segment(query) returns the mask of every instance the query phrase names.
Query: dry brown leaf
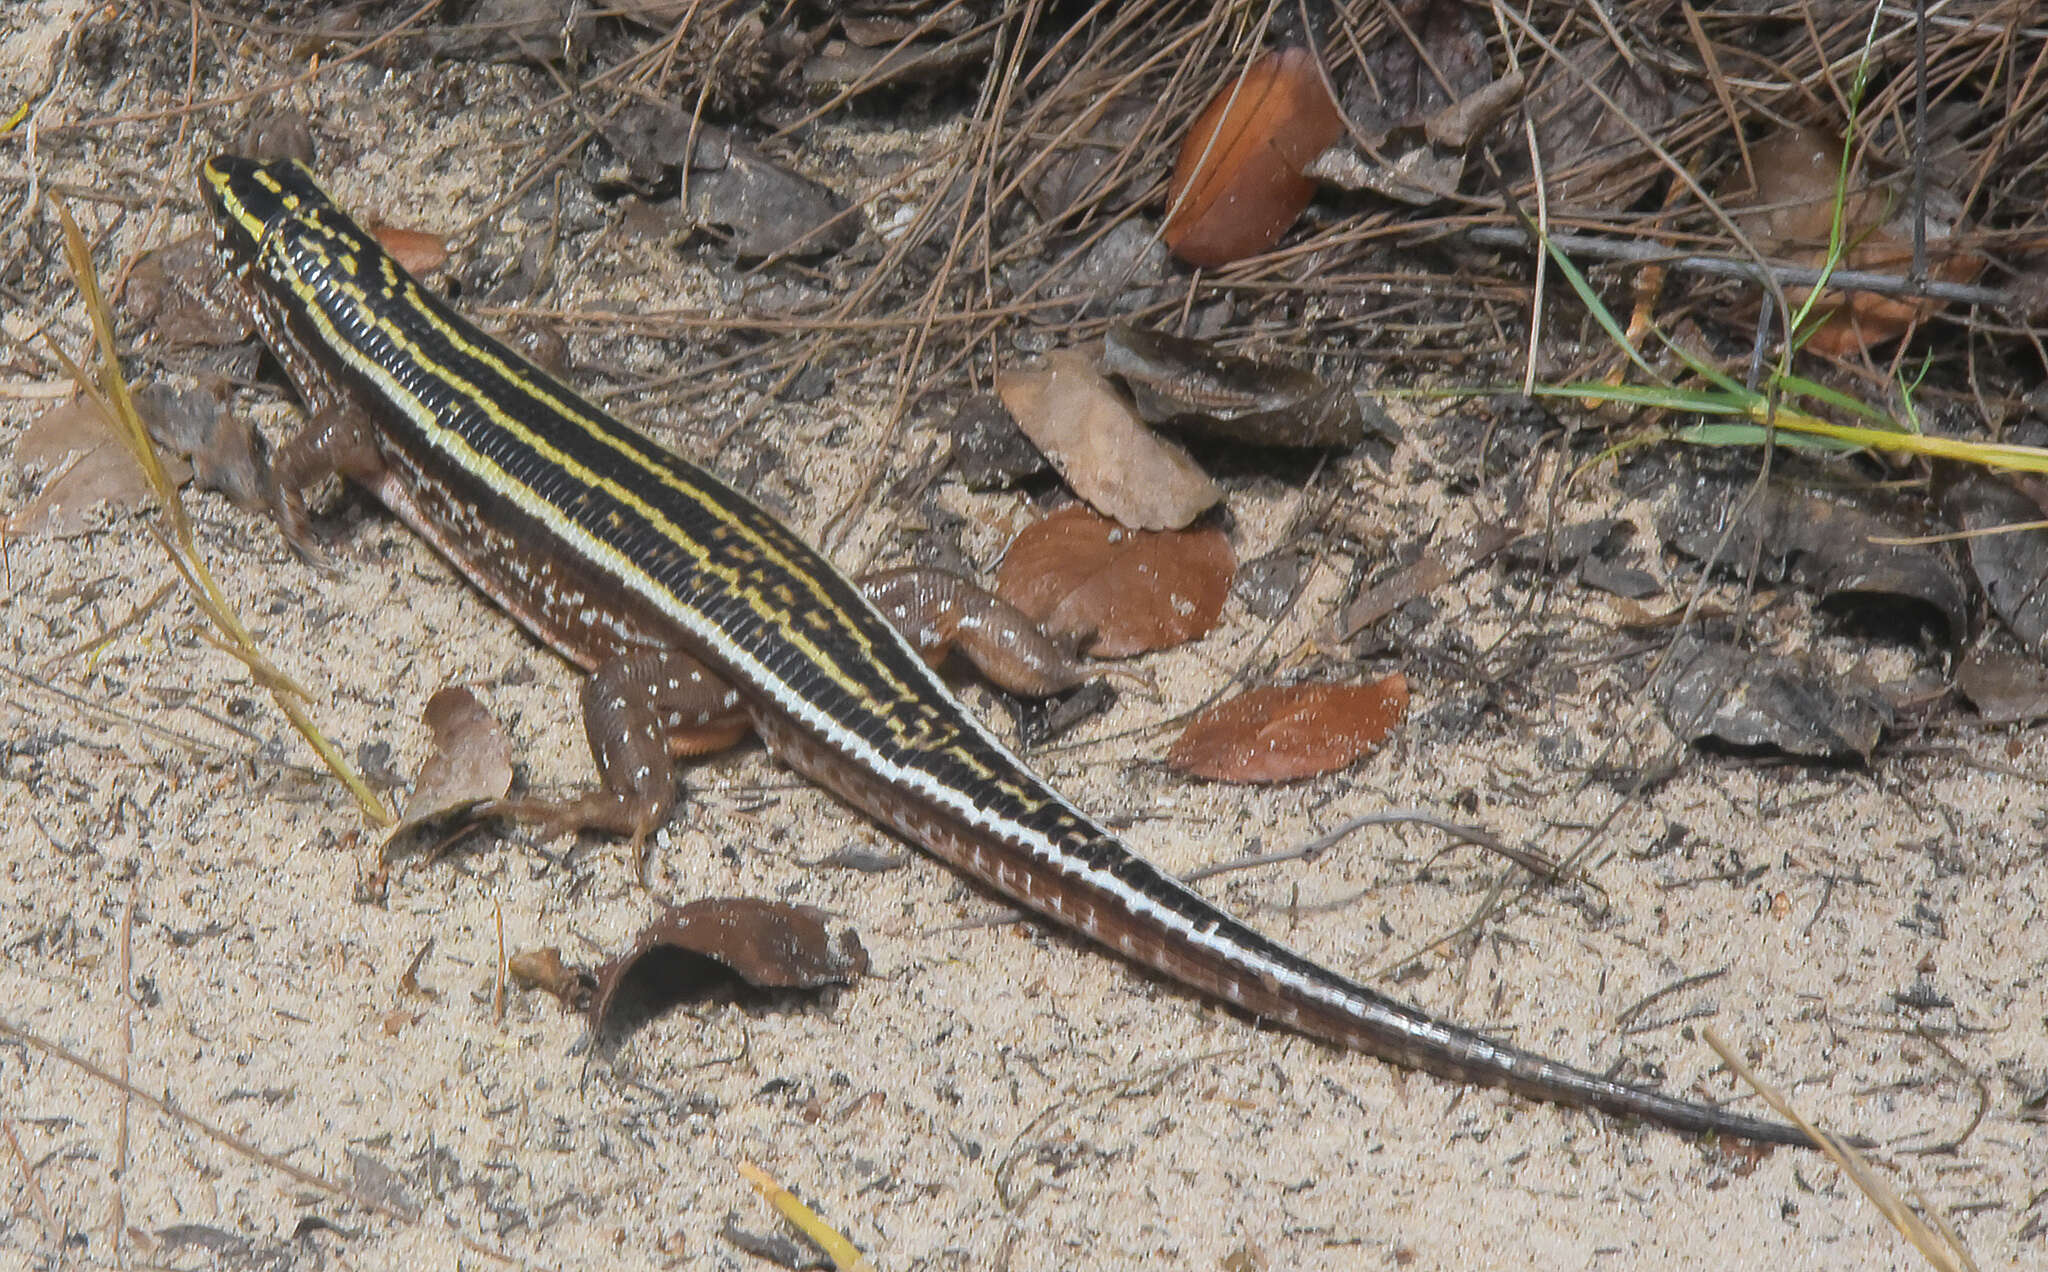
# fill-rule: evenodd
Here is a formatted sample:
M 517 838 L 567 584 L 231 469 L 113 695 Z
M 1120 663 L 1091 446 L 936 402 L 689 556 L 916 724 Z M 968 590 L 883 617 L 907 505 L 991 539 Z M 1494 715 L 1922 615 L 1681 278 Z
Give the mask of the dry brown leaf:
M 1132 407 L 1095 368 L 1091 357 L 1075 349 L 1050 353 L 1038 366 L 1002 372 L 996 379 L 997 392 L 1017 422 L 1083 500 L 1126 525 L 1149 530 L 1182 529 L 1221 498 L 1221 491 L 1182 449 L 1147 430 Z
M 1363 440 L 1367 422 L 1350 384 L 1299 368 L 1224 352 L 1212 342 L 1186 338 L 1117 322 L 1105 334 L 1101 369 L 1122 378 L 1132 389 L 1143 418 L 1256 445 L 1296 447 L 1351 447 Z
M 97 405 L 86 399 L 74 398 L 43 413 L 24 430 L 14 447 L 13 462 L 20 472 L 39 472 L 47 478 L 38 493 L 0 525 L 8 535 L 75 536 L 89 531 L 101 523 L 94 511 L 103 505 L 122 512 L 144 507 L 153 499 L 149 483 L 117 433 L 113 422 Z M 191 474 L 182 464 L 166 460 L 166 472 L 173 482 L 182 483 Z
M 242 343 L 256 334 L 252 312 L 229 273 L 219 267 L 212 231 L 200 231 L 143 254 L 131 273 L 122 294 L 122 306 L 128 317 L 147 330 L 159 345 L 216 347 Z
M 1368 685 L 1309 684 L 1255 689 L 1207 709 L 1190 722 L 1168 752 L 1168 765 L 1182 772 L 1215 780 L 1247 783 L 1288 781 L 1338 770 L 1355 763 L 1391 732 L 1406 712 L 1409 696 L 1404 676 L 1396 674 Z
M 160 446 L 191 460 L 197 488 L 219 492 L 245 510 L 264 512 L 272 505 L 274 487 L 270 477 L 267 449 L 261 436 L 246 419 L 227 409 L 217 394 L 204 390 L 177 390 L 158 381 L 135 389 L 134 403 L 151 436 Z
M 1813 267 L 1824 264 L 1834 220 L 1837 188 L 1842 179 L 1842 151 L 1838 140 L 1814 128 L 1791 128 L 1762 139 L 1750 147 L 1758 188 L 1729 195 L 1730 206 L 1749 209 L 1736 219 L 1761 253 L 1778 261 Z M 1810 334 L 1803 347 L 1826 356 L 1846 356 L 1898 338 L 1940 307 L 1941 301 L 1850 291 L 1824 296 L 1813 312 L 1824 319 Z M 1913 260 L 1911 209 L 1887 190 L 1865 187 L 1852 168 L 1850 189 L 1841 199 L 1843 253 L 1837 265 L 1840 269 L 1903 273 Z M 1959 283 L 1973 281 L 1986 265 L 1983 256 L 1956 246 L 1962 211 L 1945 191 L 1930 191 L 1926 238 L 1930 278 Z M 1808 289 L 1786 287 L 1786 298 L 1794 307 L 1804 303 Z
M 416 277 L 423 277 L 440 268 L 446 261 L 450 253 L 445 241 L 439 236 L 428 232 L 397 226 L 371 217 L 364 226 L 405 270 Z
M 437 692 L 429 701 L 423 716 L 434 736 L 434 748 L 422 766 L 396 834 L 483 801 L 503 798 L 512 779 L 512 747 L 500 726 L 468 688 L 453 685 Z
M 659 976 L 659 983 L 651 987 L 663 999 L 679 998 L 701 988 L 707 981 L 705 962 L 715 963 L 754 987 L 807 989 L 850 982 L 868 971 L 868 958 L 856 934 L 847 928 L 834 940 L 824 926 L 822 910 L 742 897 L 702 899 L 668 909 L 640 932 L 631 951 L 601 967 L 588 1015 L 593 1029 L 602 1029 L 623 983 L 640 969 Z M 658 950 L 696 958 L 642 968 Z
M 564 964 L 558 947 L 549 946 L 536 949 L 516 952 L 508 958 L 506 968 L 508 975 L 521 985 L 540 989 L 556 997 L 566 1007 L 579 1010 L 586 1005 L 594 986 L 588 974 L 581 968 Z
M 1206 634 L 1215 625 L 1234 576 L 1235 558 L 1226 535 L 1215 529 L 1163 532 L 1132 531 L 1074 504 L 1028 527 L 1013 541 L 997 574 L 996 593 L 1055 635 L 1084 637 L 1083 651 L 1099 657 L 1119 657 L 1176 646 Z
M 1307 207 L 1317 185 L 1303 170 L 1342 135 L 1345 127 L 1312 52 L 1290 46 L 1266 54 L 1224 85 L 1193 123 L 1181 147 L 1171 179 L 1163 238 L 1173 253 L 1194 266 L 1220 266 L 1262 252 L 1276 243 Z
M 1639 132 L 1655 134 L 1664 123 L 1691 104 L 1653 65 L 1620 53 L 1607 39 L 1595 36 L 1562 51 L 1562 61 L 1544 60 L 1532 79 L 1526 106 L 1550 189 L 1551 206 L 1619 212 L 1640 196 L 1663 173 L 1659 161 L 1643 142 Z M 1610 109 L 1602 93 L 1625 113 L 1626 119 Z

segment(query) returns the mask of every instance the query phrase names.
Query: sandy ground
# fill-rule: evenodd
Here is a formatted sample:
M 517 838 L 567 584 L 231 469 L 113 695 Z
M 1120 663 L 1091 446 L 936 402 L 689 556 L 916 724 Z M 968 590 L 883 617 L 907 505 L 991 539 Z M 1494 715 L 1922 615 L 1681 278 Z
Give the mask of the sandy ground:
M 693 800 L 655 845 L 650 893 L 615 845 L 586 841 L 564 862 L 513 833 L 398 870 L 381 905 L 359 899 L 375 838 L 176 592 L 121 626 L 173 576 L 135 520 L 92 533 L 7 543 L 0 662 L 0 1019 L 129 1078 L 189 1116 L 169 1116 L 33 1045 L 0 1039 L 0 1267 L 763 1267 L 720 1233 L 778 1226 L 735 1167 L 753 1161 L 809 1200 L 883 1268 L 1912 1268 L 1919 1259 L 1825 1160 L 1800 1150 L 1727 1158 L 1679 1136 L 1465 1089 L 1251 1025 L 1033 923 L 1004 923 L 989 897 L 921 857 L 880 875 L 816 864 L 839 849 L 904 850 L 750 746 L 690 768 Z M 1877 1138 L 1882 1168 L 1960 1232 L 1984 1267 L 2048 1265 L 2048 1135 L 2021 1108 L 2048 1080 L 2040 732 L 1938 738 L 1866 770 L 1760 766 L 1690 755 L 1677 777 L 1619 809 L 1589 883 L 1534 892 L 1451 953 L 1407 958 L 1465 921 L 1499 867 L 1428 836 L 1375 832 L 1320 859 L 1214 880 L 1210 893 L 1270 931 L 1425 1007 L 1583 1066 L 1619 1069 L 1704 1098 L 1744 1098 L 1697 1034 L 1709 1022 L 1827 1125 Z M 1415 665 L 1416 723 L 1352 773 L 1272 790 L 1201 786 L 1163 770 L 1157 723 L 1215 690 L 1258 642 L 1276 654 L 1326 637 L 1352 564 L 1331 561 L 1276 632 L 1234 603 L 1213 636 L 1143 666 L 1154 681 L 1043 764 L 1058 786 L 1175 869 L 1298 842 L 1364 810 L 1418 806 L 1561 855 L 1625 801 L 1589 767 L 1648 762 L 1667 744 L 1626 667 L 1588 654 L 1489 695 L 1438 666 Z M 425 754 L 421 706 L 443 684 L 471 684 L 508 725 L 530 786 L 565 790 L 588 773 L 571 670 L 519 634 L 386 517 L 366 514 L 325 573 L 292 559 L 268 525 L 200 495 L 201 539 L 231 598 L 343 748 L 387 747 L 400 774 Z M 619 947 L 667 899 L 729 893 L 821 905 L 857 927 L 875 971 L 845 992 L 672 1011 L 602 1048 L 546 994 L 516 991 L 493 1012 L 499 944 L 593 962 Z M 410 121 L 386 115 L 374 71 L 344 67 L 292 96 L 315 121 L 334 192 L 400 223 L 450 231 L 496 197 L 514 162 L 463 109 Z M 139 201 L 98 248 L 103 267 L 200 224 L 185 172 L 237 127 L 224 108 L 190 121 L 110 124 L 0 156 L 12 208 L 28 172 Z M 819 405 L 770 413 L 763 430 L 788 461 L 758 479 L 764 495 L 816 532 L 883 431 L 878 395 L 846 382 Z M 1452 542 L 1492 512 L 1450 494 L 1423 425 L 1377 485 L 1361 461 L 1338 476 L 1368 556 L 1396 539 Z M 566 266 L 550 305 L 699 295 L 687 253 L 601 243 Z M 31 4 L 0 20 L 1 107 L 38 82 L 77 5 Z M 1436 598 L 1479 649 L 1508 632 L 1529 582 L 1481 570 Z M 1230 493 L 1241 560 L 1275 547 L 1303 496 L 1276 481 L 1244 481 Z M 60 388 L 43 359 L 12 347 L 0 372 L 0 457 Z M 968 553 L 985 564 L 1030 513 L 1017 499 L 944 489 L 940 503 L 966 517 Z M 516 70 L 448 69 L 450 96 L 514 110 L 546 90 Z M 59 287 L 4 317 L 16 337 L 47 325 L 76 349 L 81 315 Z M 915 513 L 882 504 L 841 555 L 896 559 Z M 662 347 L 578 331 L 578 359 L 653 369 Z M 45 125 L 97 117 L 124 102 L 97 80 L 50 103 Z M 1581 637 L 1610 629 L 1605 606 L 1567 589 L 1544 618 Z M 1648 512 L 1594 482 L 1566 513 Z M 687 451 L 708 426 L 651 412 L 642 421 Z M 35 486 L 7 465 L 0 494 L 15 509 Z M 89 230 L 113 225 L 110 205 L 76 201 Z M 263 418 L 275 433 L 297 416 L 274 394 Z M 265 1156 L 208 1139 L 202 1119 Z M 1649 994 L 1716 973 L 1630 1014 Z M 913 427 L 904 454 L 937 444 Z

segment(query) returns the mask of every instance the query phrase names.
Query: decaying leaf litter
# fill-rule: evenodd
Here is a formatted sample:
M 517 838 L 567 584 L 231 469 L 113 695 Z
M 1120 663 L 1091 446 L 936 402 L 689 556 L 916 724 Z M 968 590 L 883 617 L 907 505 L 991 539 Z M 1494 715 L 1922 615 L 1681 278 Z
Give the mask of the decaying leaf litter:
M 542 321 L 569 334 L 571 375 L 748 484 L 852 566 L 921 558 L 989 579 L 1008 540 L 1064 498 L 1045 475 L 1000 498 L 962 492 L 942 462 L 954 411 L 1033 357 L 1078 350 L 1152 411 L 1112 353 L 1132 330 L 1358 388 L 1453 390 L 1360 447 L 1309 456 L 1196 438 L 1239 561 L 1301 560 L 1276 619 L 1224 609 L 1221 630 L 1129 679 L 1061 782 L 1088 806 L 1200 828 L 1177 852 L 1184 867 L 1295 841 L 1395 794 L 1592 864 L 1589 889 L 1529 894 L 1442 955 L 1413 956 L 1472 916 L 1493 873 L 1418 836 L 1226 891 L 1232 905 L 1441 1009 L 1629 1064 L 1713 1069 L 1682 1045 L 1685 1016 L 1709 1010 L 1766 1056 L 1818 1045 L 1790 1067 L 1832 1122 L 1936 1142 L 1983 1110 L 1935 1200 L 1988 1262 L 2039 1246 L 2041 1032 L 1985 1026 L 2042 1018 L 2024 926 L 2040 894 L 2026 728 L 1988 737 L 1948 689 L 1950 663 L 2033 657 L 2027 533 L 1910 548 L 1812 528 L 1877 523 L 1897 542 L 2039 518 L 2026 483 L 1953 466 L 1795 449 L 1748 413 L 1684 448 L 1683 393 L 1718 388 L 1693 361 L 1799 410 L 1850 402 L 1925 434 L 2034 441 L 2041 367 L 2028 302 L 2040 193 L 2039 33 L 1998 12 L 1930 14 L 1923 57 L 1901 13 L 1521 10 L 1385 5 L 1338 13 L 1088 10 L 1065 44 L 1016 13 L 738 14 L 732 6 L 646 7 L 635 21 L 368 7 L 318 25 L 169 9 L 119 21 L 61 4 L 9 30 L 6 84 L 32 112 L 8 134 L 9 435 L 61 379 L 31 336 L 78 331 L 33 194 L 79 199 L 110 267 L 196 228 L 185 173 L 207 151 L 283 136 L 385 222 L 432 231 L 455 250 L 440 283 L 488 322 Z M 1059 990 L 1090 956 L 1030 932 L 1037 990 L 1012 945 L 941 930 L 972 898 L 931 876 L 875 899 L 799 865 L 870 833 L 746 755 L 695 771 L 706 817 L 671 834 L 659 895 L 785 894 L 856 908 L 890 975 L 795 1015 L 654 1022 L 591 1090 L 560 1101 L 576 1029 L 515 994 L 505 1023 L 437 998 L 383 1038 L 402 979 L 491 995 L 495 913 L 524 945 L 623 950 L 651 910 L 601 844 L 545 855 L 511 845 L 399 874 L 379 907 L 358 903 L 348 810 L 297 771 L 298 753 L 155 594 L 163 569 L 113 514 L 83 540 L 13 539 L 18 735 L 7 777 L 30 803 L 6 958 L 44 1024 L 132 1025 L 123 1063 L 163 1065 L 166 1025 L 280 1077 L 268 1085 L 171 1068 L 156 1085 L 243 1119 L 254 1144 L 313 1143 L 334 1178 L 376 1176 L 456 1217 L 468 1239 L 542 1261 L 617 1227 L 644 1261 L 718 1248 L 690 1206 L 736 1207 L 730 1170 L 668 1175 L 667 1206 L 595 1168 L 611 1138 L 746 1144 L 891 1264 L 1002 1249 L 1015 1266 L 1057 1266 L 1075 1242 L 1133 1266 L 1161 1257 L 1349 1267 L 1360 1243 L 1431 1265 L 1491 1230 L 1524 1249 L 1540 1235 L 1472 1184 L 1530 1126 L 1576 1127 L 1194 1013 L 1109 969 L 1082 995 Z M 388 525 L 339 505 L 341 580 L 303 570 L 246 514 L 195 501 L 272 642 L 311 629 L 298 678 L 334 689 L 326 727 L 356 746 L 421 754 L 420 703 L 450 681 L 504 704 L 524 782 L 563 788 L 584 770 L 559 668 L 506 632 Z M 1314 46 L 1351 126 L 1307 207 L 1264 254 L 1192 271 L 1155 238 L 1193 119 L 1266 51 Z M 1363 681 L 1398 671 L 1416 699 L 1387 750 L 1344 778 L 1221 797 L 1154 768 L 1175 717 L 1237 687 Z M 112 1141 L 111 1089 L 27 1064 L 41 1107 L 19 1109 L 20 1188 L 59 1203 L 8 1231 L 27 1250 L 65 1236 L 175 1251 L 192 1166 L 158 1157 L 111 1188 L 78 1165 Z M 1741 1242 L 1821 1260 L 1801 1227 L 1848 1211 L 1747 1180 L 1709 1189 L 1711 1162 L 1641 1139 L 1680 1183 L 1669 1215 L 1587 1216 L 1540 1239 L 1676 1252 L 1658 1219 L 1731 1220 Z M 958 1013 L 999 979 L 1084 1062 L 1025 1082 Z M 254 1166 L 210 1219 L 315 1260 L 338 1211 L 277 1206 Z M 1788 688 L 1874 706 L 1880 726 L 1798 715 L 1803 737 L 1875 739 L 1846 751 L 1785 745 L 1784 710 L 1735 717 L 1710 758 L 1682 745 Z M 531 1048 L 464 1088 L 477 1132 L 434 1116 L 417 1049 L 495 1047 Z M 1692 998 L 1641 1043 L 1602 1032 L 1637 996 L 1722 965 L 1756 992 Z M 309 1087 L 297 1058 L 324 1046 L 340 1072 L 411 1092 L 407 1115 L 318 1120 L 338 1089 Z M 133 321 L 134 372 L 189 390 L 223 375 L 275 437 L 286 420 L 242 365 L 171 363 Z M 1196 1175 L 1247 1205 L 1149 1205 L 1105 1219 L 1105 1188 L 1201 1157 Z M 864 1033 L 913 1027 L 953 1076 L 895 1085 L 854 1062 Z M 553 1109 L 571 1173 L 499 1151 L 506 1091 Z M 1787 363 L 1782 332 L 1840 220 L 1840 267 L 1879 274 L 1869 306 L 1822 290 Z M 1554 261 L 1538 276 L 1524 217 L 1555 233 L 1648 366 L 1632 367 Z M 1530 976 L 1563 943 L 1652 956 L 1614 990 L 1598 968 Z M 1777 151 L 1809 157 L 1781 218 L 1750 210 Z M 1495 393 L 1532 375 L 1547 387 L 1622 386 L 1600 410 Z M 749 1082 L 694 1066 L 772 1043 L 793 1048 Z M 1366 1125 L 1381 1151 L 1306 1146 L 1305 1130 Z M 1206 1080 L 1172 1064 L 1202 1042 L 1285 1056 L 1209 1060 Z M 1726 275 L 1751 249 L 1786 266 L 1773 289 Z M 386 1256 L 430 1237 L 396 1223 L 353 1239 Z M 1750 674 L 1688 680 L 1704 640 Z M 111 971 L 130 892 L 135 990 Z M 1009 1088 L 1009 1107 L 968 1117 L 970 1153 L 949 1113 Z M 1631 528 L 1572 551 L 1571 525 L 1605 518 Z M 1581 1147 L 1625 1188 L 1616 1133 Z M 43 491 L 42 473 L 10 476 L 10 515 Z M 1146 1036 L 1160 1064 L 1100 1046 Z M 910 1132 L 954 1125 L 935 1157 Z M 908 1196 L 956 1199 L 946 1223 Z M 1446 1120 L 1476 1140 L 1444 1158 Z M 1143 1100 L 1092 1094 L 1128 1078 Z

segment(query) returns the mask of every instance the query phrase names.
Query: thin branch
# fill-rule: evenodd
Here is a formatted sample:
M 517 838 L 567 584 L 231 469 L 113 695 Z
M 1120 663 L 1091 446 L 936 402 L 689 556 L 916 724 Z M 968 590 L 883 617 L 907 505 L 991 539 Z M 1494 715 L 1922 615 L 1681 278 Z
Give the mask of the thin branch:
M 1550 241 L 1559 249 L 1570 254 L 1633 264 L 1657 264 L 1671 269 L 1792 286 L 1925 298 L 2008 310 L 2016 306 L 2016 297 L 2002 289 L 1930 279 L 1919 282 L 1907 276 L 1871 271 L 1836 269 L 1832 270 L 1772 263 L 1761 266 L 1752 261 L 1707 254 L 1680 254 L 1656 244 L 1568 233 L 1551 234 Z M 1486 246 L 1525 247 L 1531 239 L 1519 226 L 1480 226 L 1463 232 L 1468 239 Z

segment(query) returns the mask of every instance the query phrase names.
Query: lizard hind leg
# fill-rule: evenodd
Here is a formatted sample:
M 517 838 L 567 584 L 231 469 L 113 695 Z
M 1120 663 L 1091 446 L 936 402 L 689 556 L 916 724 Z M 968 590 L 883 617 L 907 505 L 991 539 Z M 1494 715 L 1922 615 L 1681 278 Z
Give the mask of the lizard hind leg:
M 290 547 L 305 561 L 323 567 L 332 565 L 313 525 L 310 497 L 328 477 L 342 477 L 374 492 L 382 490 L 390 473 L 375 440 L 375 426 L 359 408 L 338 400 L 322 407 L 270 457 L 270 479 L 273 517 Z
M 666 821 L 680 794 L 674 763 L 677 758 L 714 752 L 738 743 L 752 728 L 738 694 L 695 659 L 675 650 L 650 650 L 617 655 L 598 665 L 581 694 L 586 735 L 601 778 L 600 785 L 562 799 L 527 798 L 498 801 L 480 810 L 482 815 L 535 822 L 543 840 L 577 831 L 594 830 L 625 838 L 634 852 L 637 876 L 644 877 L 646 840 Z

